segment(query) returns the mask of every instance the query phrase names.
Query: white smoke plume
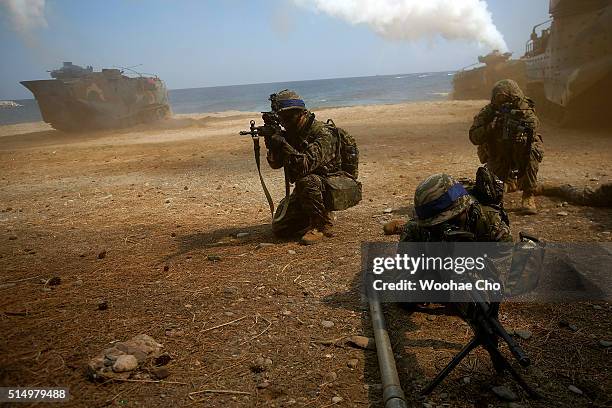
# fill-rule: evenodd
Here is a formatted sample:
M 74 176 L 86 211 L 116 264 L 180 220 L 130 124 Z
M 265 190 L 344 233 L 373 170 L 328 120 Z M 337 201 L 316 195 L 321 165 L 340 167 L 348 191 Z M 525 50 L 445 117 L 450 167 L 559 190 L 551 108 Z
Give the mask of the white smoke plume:
M 410 41 L 425 38 L 431 39 L 439 36 L 451 40 L 462 40 L 473 41 L 485 46 L 502 51 L 507 51 L 507 46 L 502 35 L 493 23 L 491 15 L 484 0 L 293 0 L 299 5 L 312 8 L 330 15 L 347 21 L 353 24 L 365 24 L 382 37 L 393 40 L 406 40 Z
M 6 10 L 14 29 L 19 33 L 27 36 L 31 35 L 32 31 L 38 28 L 42 28 L 47 27 L 47 21 L 45 15 L 45 0 L 0 0 L 0 4 L 2 4 Z

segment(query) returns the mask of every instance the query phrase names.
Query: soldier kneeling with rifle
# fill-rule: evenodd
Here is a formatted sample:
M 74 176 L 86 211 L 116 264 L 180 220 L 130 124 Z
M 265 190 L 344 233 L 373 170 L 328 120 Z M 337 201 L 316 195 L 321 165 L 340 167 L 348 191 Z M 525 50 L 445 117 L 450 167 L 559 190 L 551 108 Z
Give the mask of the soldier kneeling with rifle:
M 328 236 L 332 236 L 332 226 L 331 211 L 343 210 L 355 205 L 361 200 L 361 184 L 357 182 L 358 150 L 354 140 L 342 129 L 336 127 L 330 119 L 326 124 L 315 119 L 315 114 L 306 109 L 305 103 L 297 93 L 289 90 L 283 90 L 270 96 L 271 112 L 263 112 L 264 126 L 255 128 L 252 121 L 250 132 L 241 132 L 242 134 L 259 135 L 263 136 L 268 150 L 267 161 L 273 169 L 283 168 L 285 173 L 286 195 L 273 215 L 272 226 L 273 233 L 280 237 L 301 236 L 300 242 L 305 245 L 313 244 Z M 273 206 L 262 179 L 262 183 L 272 210 Z M 291 184 L 295 184 L 293 192 L 289 194 Z

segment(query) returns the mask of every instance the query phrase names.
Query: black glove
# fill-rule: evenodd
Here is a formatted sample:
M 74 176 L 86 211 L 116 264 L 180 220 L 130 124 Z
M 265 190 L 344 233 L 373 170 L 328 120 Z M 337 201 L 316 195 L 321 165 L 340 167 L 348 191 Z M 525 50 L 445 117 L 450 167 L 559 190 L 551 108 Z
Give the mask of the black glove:
M 284 138 L 280 133 L 277 132 L 272 135 L 264 139 L 265 141 L 266 146 L 268 149 L 277 150 L 281 148 L 286 142 Z

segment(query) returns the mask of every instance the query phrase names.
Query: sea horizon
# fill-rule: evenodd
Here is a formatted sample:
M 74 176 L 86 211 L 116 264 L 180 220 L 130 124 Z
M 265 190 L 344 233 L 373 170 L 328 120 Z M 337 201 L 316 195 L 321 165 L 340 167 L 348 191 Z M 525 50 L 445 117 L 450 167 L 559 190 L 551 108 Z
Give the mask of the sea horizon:
M 311 109 L 400 103 L 406 102 L 446 100 L 452 89 L 452 77 L 456 71 L 437 71 L 397 74 L 333 78 L 292 81 L 268 82 L 249 84 L 220 85 L 191 88 L 168 89 L 168 93 L 172 111 L 177 114 L 216 113 L 226 111 L 244 111 L 248 112 L 269 110 L 269 95 L 282 89 L 289 88 L 299 93 Z M 23 123 L 42 121 L 38 106 L 34 98 L 0 100 L 4 107 L 0 105 L 0 125 Z M 8 106 L 15 103 L 21 106 Z

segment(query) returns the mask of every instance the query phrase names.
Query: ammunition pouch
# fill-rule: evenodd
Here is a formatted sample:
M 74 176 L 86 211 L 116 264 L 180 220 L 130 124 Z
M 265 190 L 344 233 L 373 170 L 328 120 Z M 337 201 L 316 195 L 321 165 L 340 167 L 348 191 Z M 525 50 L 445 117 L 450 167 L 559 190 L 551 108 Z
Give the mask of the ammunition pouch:
M 326 186 L 324 196 L 325 205 L 327 210 L 332 211 L 339 211 L 347 209 L 354 206 L 360 202 L 362 198 L 362 187 L 361 183 L 345 175 L 335 175 L 324 178 Z

